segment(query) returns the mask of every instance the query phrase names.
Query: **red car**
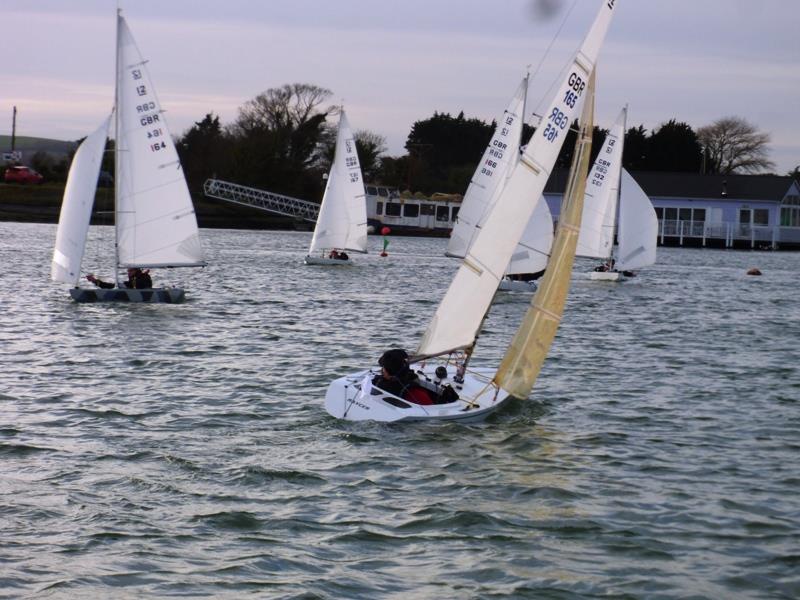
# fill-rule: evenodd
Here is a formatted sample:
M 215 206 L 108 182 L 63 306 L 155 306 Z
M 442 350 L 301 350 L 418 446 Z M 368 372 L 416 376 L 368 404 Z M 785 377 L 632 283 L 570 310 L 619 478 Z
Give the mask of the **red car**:
M 9 183 L 34 184 L 41 184 L 44 180 L 43 176 L 34 170 L 26 166 L 11 166 L 6 169 L 4 177 L 4 182 Z

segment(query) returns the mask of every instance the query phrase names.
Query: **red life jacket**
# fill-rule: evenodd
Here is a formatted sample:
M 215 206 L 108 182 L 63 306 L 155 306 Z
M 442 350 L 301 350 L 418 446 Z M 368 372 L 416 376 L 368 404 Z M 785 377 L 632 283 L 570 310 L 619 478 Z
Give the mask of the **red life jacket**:
M 433 405 L 433 400 L 429 391 L 421 387 L 413 386 L 407 390 L 403 397 L 406 400 L 412 403 L 420 405 Z

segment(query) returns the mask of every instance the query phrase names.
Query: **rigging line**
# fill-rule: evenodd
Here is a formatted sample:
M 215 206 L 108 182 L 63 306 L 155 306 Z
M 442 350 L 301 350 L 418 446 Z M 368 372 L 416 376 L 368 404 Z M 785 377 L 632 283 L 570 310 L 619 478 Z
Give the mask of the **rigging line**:
M 534 80 L 557 39 L 576 5 L 578 0 L 573 0 L 572 4 L 566 13 L 561 23 L 546 49 L 531 77 L 530 80 Z M 549 98 L 556 81 L 560 81 L 561 71 L 558 78 L 554 79 L 549 88 L 540 99 L 536 107 L 532 114 L 536 116 L 545 98 Z M 523 114 L 523 121 L 526 122 L 525 117 Z

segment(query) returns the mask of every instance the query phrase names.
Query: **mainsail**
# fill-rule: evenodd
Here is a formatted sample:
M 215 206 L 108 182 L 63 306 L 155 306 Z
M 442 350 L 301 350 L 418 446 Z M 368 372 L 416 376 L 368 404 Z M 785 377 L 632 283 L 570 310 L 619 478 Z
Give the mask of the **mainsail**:
M 450 257 L 463 258 L 474 240 L 488 213 L 490 208 L 497 199 L 511 171 L 517 165 L 524 118 L 524 109 L 528 80 L 527 75 L 519 85 L 507 108 L 496 120 L 496 128 L 467 189 L 459 210 L 458 219 L 452 230 L 445 254 Z
M 365 195 L 362 176 L 354 137 L 343 109 L 340 114 L 334 160 L 329 175 L 319 212 L 309 252 L 311 254 L 319 250 L 334 248 L 366 253 L 367 241 L 367 221 Z
M 586 86 L 614 11 L 615 1 L 608 0 L 603 3 L 595 20 L 581 47 L 566 70 L 565 75 L 540 124 L 508 181 L 500 197 L 487 216 L 427 329 L 417 351 L 417 357 L 434 356 L 472 346 L 506 268 L 539 199 L 552 169 L 570 124 L 581 111 L 585 97 Z
M 656 252 L 658 229 L 658 223 L 657 216 L 650 200 L 643 190 L 628 172 L 622 169 L 619 217 L 618 246 L 616 265 L 617 270 L 633 270 L 654 264 L 656 260 Z
M 80 277 L 80 269 L 94 201 L 110 120 L 110 115 L 99 128 L 91 134 L 80 144 L 70 167 L 61 208 L 51 268 L 51 279 L 55 281 L 76 285 Z
M 582 207 L 591 150 L 593 119 L 594 74 L 592 74 L 587 90 L 589 98 L 583 108 L 580 133 L 577 141 L 569 178 L 548 268 L 527 312 L 504 357 L 494 377 L 494 382 L 511 395 L 520 398 L 527 398 L 540 371 L 559 325 L 568 293 L 581 219 Z
M 576 252 L 579 256 L 609 260 L 612 255 L 620 180 L 620 171 L 623 153 L 624 135 L 627 109 L 623 109 L 610 130 L 588 176 Z
M 204 264 L 194 209 L 179 159 L 147 68 L 124 18 L 119 14 L 117 23 L 116 142 L 116 220 L 118 265 L 124 267 L 200 266 Z

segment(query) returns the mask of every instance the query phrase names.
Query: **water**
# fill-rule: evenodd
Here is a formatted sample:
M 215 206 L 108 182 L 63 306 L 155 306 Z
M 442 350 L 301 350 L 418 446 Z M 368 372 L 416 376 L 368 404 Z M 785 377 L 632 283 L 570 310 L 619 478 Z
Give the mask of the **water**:
M 75 305 L 62 286 L 48 282 L 54 226 L 0 223 L 0 533 L 0 598 L 160 598 L 174 596 L 237 598 L 797 598 L 800 594 L 800 313 L 797 254 L 660 249 L 659 263 L 636 280 L 616 285 L 574 279 L 564 322 L 532 396 L 478 425 L 436 424 L 385 425 L 339 422 L 326 415 L 321 402 L 329 380 L 368 365 L 389 345 L 413 348 L 455 270 L 438 239 L 393 238 L 388 260 L 371 253 L 351 268 L 303 267 L 309 233 L 204 230 L 209 268 L 156 273 L 156 281 L 186 283 L 188 300 L 184 305 Z M 476 365 L 496 365 L 527 304 L 524 295 L 505 295 L 493 308 L 476 356 Z M 106 229 L 94 228 L 84 264 L 107 276 Z M 744 276 L 749 266 L 759 266 L 763 278 Z

